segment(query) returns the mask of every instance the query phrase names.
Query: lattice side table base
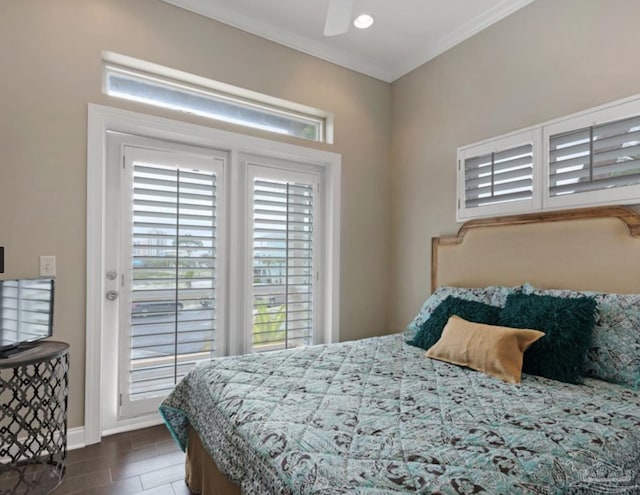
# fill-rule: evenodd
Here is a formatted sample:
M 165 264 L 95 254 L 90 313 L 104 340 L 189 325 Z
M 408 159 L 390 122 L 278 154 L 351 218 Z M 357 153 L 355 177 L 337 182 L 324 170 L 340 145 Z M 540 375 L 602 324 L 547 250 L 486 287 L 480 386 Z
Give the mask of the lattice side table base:
M 65 352 L 48 360 L 17 366 L 10 370 L 1 370 L 0 375 L 0 495 L 47 494 L 54 490 L 62 481 L 66 466 L 67 444 L 67 419 L 68 373 L 69 365 L 68 354 Z

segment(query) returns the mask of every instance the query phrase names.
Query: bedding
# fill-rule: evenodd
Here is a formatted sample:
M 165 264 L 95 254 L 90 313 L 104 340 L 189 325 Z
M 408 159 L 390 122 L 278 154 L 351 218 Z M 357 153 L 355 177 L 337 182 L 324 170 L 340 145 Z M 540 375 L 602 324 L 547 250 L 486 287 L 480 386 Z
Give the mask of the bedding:
M 475 371 L 427 358 L 423 350 L 406 344 L 406 335 L 399 334 L 344 343 L 217 359 L 193 369 L 161 405 L 161 412 L 176 441 L 185 449 L 189 424 L 194 428 L 220 471 L 241 487 L 243 494 L 344 494 L 377 495 L 396 493 L 468 493 L 517 494 L 596 493 L 615 487 L 617 493 L 637 493 L 640 489 L 640 393 L 596 379 L 586 379 L 583 385 L 574 385 L 525 374 L 520 385 L 509 384 Z
M 198 435 L 193 428 L 189 427 L 188 432 L 188 439 L 187 453 L 185 465 L 185 481 L 191 492 L 196 494 L 213 495 L 242 495 L 239 486 L 231 481 L 221 473 L 211 458 L 206 452 Z
M 595 322 L 596 302 L 590 297 L 561 298 L 550 295 L 534 294 L 510 294 L 505 306 L 500 313 L 499 324 L 508 327 L 537 329 L 545 333 L 544 338 L 534 343 L 524 355 L 523 372 L 570 383 L 582 383 L 587 351 L 591 344 L 593 327 Z
M 449 297 L 454 297 L 470 301 L 476 301 L 492 306 L 503 307 L 505 306 L 508 295 L 519 292 L 522 288 L 518 287 L 490 286 L 481 288 L 469 288 L 446 286 L 441 286 L 436 289 L 424 302 L 415 318 L 410 322 L 405 331 L 405 338 L 412 339 L 421 326 L 429 319 L 435 309 L 445 300 Z
M 494 325 L 498 323 L 501 308 L 477 301 L 468 300 L 452 296 L 449 296 L 433 310 L 429 318 L 423 322 L 413 338 L 409 343 L 422 349 L 427 350 L 431 347 L 439 340 L 446 325 L 452 315 L 458 316 L 471 322 Z
M 426 353 L 428 357 L 463 366 L 479 371 L 511 383 L 520 383 L 523 364 L 523 356 L 525 351 L 535 342 L 546 335 L 542 332 L 529 329 L 519 329 L 469 322 L 457 316 L 451 316 L 443 331 L 442 336 Z
M 597 312 L 592 341 L 587 352 L 587 359 L 585 365 L 585 375 L 635 388 L 640 387 L 640 294 L 621 294 L 554 289 L 548 290 L 537 289 L 530 284 L 526 283 L 522 287 L 522 294 L 549 295 L 561 298 L 570 298 L 591 297 L 596 301 Z

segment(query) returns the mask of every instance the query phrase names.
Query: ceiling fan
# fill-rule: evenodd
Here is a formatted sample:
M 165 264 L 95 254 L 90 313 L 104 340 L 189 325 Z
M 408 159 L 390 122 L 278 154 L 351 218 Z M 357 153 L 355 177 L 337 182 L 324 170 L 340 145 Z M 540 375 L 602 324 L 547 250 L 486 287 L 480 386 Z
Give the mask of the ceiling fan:
M 353 0 L 329 0 L 324 30 L 324 36 L 334 36 L 342 34 L 349 30 L 353 8 Z

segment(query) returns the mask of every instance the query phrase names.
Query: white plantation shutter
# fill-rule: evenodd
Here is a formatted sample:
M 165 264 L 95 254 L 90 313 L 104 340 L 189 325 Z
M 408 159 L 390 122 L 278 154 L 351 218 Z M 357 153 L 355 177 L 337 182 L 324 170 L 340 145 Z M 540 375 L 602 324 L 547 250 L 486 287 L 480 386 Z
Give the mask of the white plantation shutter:
M 467 208 L 474 208 L 480 206 L 527 199 L 531 199 L 533 183 L 533 148 L 530 143 L 519 147 L 491 153 L 483 156 L 466 159 L 464 163 L 465 171 L 465 204 Z
M 614 204 L 640 204 L 640 95 L 516 132 L 458 149 L 457 208 L 457 220 L 559 209 Z
M 538 152 L 536 146 L 539 141 L 540 132 L 526 132 L 498 139 L 477 145 L 461 148 L 458 153 L 458 219 L 526 211 L 532 209 L 538 202 L 534 193 L 537 174 Z
M 315 318 L 314 297 L 316 291 L 315 240 L 315 222 L 317 179 L 312 175 L 295 174 L 296 179 L 273 179 L 256 168 L 252 184 L 252 251 L 251 260 L 253 280 L 252 289 L 251 346 L 253 351 L 263 351 L 295 347 L 312 344 Z
M 550 197 L 563 196 L 637 185 L 640 185 L 640 117 L 634 117 L 552 135 L 549 139 L 549 182 L 548 193 Z
M 142 150 L 140 158 L 132 161 L 131 186 L 132 223 L 129 228 L 131 271 L 129 283 L 131 308 L 126 327 L 130 329 L 127 345 L 127 393 L 122 402 L 124 413 L 138 410 L 131 403 L 165 396 L 197 361 L 214 357 L 216 348 L 216 333 L 217 281 L 216 262 L 218 179 L 216 171 L 190 168 L 188 161 L 185 166 L 161 164 L 146 159 Z

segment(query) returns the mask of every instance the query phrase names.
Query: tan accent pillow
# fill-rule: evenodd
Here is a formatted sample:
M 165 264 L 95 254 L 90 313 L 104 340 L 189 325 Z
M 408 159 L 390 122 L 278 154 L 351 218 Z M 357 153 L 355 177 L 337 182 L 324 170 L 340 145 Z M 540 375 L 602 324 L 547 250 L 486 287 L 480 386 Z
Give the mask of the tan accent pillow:
M 533 343 L 545 335 L 542 331 L 526 329 L 518 329 L 470 322 L 456 316 L 451 316 L 448 321 L 438 342 L 425 353 L 428 357 L 477 370 L 511 383 L 520 383 L 521 377 L 524 351 Z

